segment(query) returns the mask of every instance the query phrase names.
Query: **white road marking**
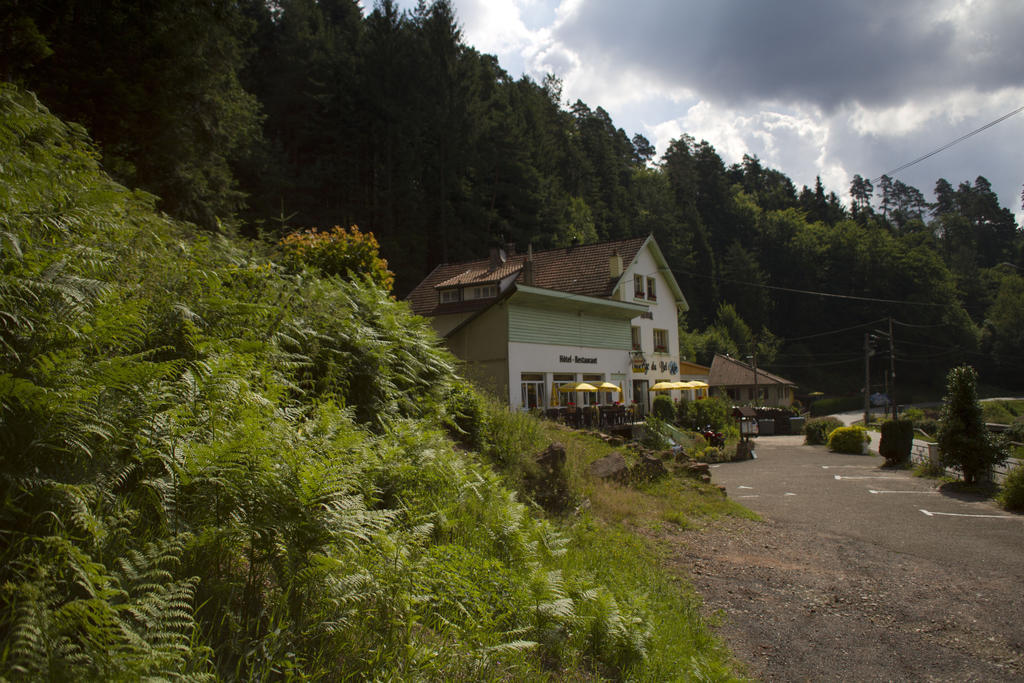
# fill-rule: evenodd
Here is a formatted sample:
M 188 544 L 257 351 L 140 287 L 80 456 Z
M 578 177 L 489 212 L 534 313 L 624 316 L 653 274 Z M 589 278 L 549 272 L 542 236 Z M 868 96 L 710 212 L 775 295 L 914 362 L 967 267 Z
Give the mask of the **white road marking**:
M 885 494 L 889 493 L 902 494 L 938 494 L 938 491 L 930 490 L 879 490 L 869 489 L 869 493 L 874 494 Z
M 737 498 L 742 499 L 746 499 L 759 498 L 760 496 L 756 494 L 752 495 L 747 495 L 737 496 Z
M 954 513 L 944 512 L 937 512 L 920 509 L 919 511 L 928 516 L 950 516 L 959 517 L 982 518 L 1016 519 L 1022 519 L 1021 517 L 1010 515 L 997 515 L 975 514 Z
M 741 485 L 736 488 L 740 489 L 753 489 L 753 487 L 749 486 Z
M 783 495 L 788 496 L 794 496 L 798 495 L 795 493 L 787 492 Z
M 900 477 L 886 476 L 848 476 L 834 475 L 835 480 L 853 480 L 876 479 L 900 479 Z
M 874 469 L 875 466 L 867 465 L 852 465 L 830 466 L 825 465 L 820 467 L 823 469 L 833 469 L 844 468 L 867 469 Z

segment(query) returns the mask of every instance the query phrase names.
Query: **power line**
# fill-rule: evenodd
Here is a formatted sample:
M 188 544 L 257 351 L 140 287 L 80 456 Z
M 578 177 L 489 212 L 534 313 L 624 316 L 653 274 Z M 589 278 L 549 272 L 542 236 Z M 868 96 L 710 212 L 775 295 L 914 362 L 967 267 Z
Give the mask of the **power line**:
M 831 293 L 818 291 L 784 287 L 732 279 L 719 276 L 713 276 L 681 270 L 673 270 L 672 273 L 692 277 L 715 280 L 752 287 L 757 287 L 765 289 L 830 298 L 834 298 L 876 303 L 900 304 L 920 306 L 946 306 L 946 303 L 938 303 L 888 299 Z
M 932 151 L 883 174 L 871 181 L 876 184 L 881 180 L 882 176 L 892 176 L 933 156 L 977 134 L 1023 111 L 1024 111 L 1024 106 L 1019 108 L 992 121 L 971 132 L 964 135 Z
M 797 337 L 782 337 L 783 342 L 787 342 L 798 341 L 841 333 L 861 328 L 870 325 L 874 325 L 887 319 L 885 318 L 882 318 L 857 325 L 844 328 Z

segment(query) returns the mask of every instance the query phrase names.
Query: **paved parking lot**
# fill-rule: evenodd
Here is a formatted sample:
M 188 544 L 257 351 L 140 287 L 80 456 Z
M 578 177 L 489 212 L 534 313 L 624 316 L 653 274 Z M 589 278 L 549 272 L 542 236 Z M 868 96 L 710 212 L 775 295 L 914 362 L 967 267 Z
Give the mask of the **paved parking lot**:
M 756 677 L 766 680 L 915 680 L 986 681 L 1024 680 L 1024 516 L 1006 513 L 990 502 L 938 491 L 935 481 L 913 477 L 909 472 L 880 469 L 881 457 L 842 455 L 802 444 L 802 437 L 778 436 L 757 439 L 757 460 L 713 466 L 712 481 L 725 486 L 729 496 L 762 515 L 764 521 L 721 520 L 702 532 L 680 533 L 677 562 L 688 569 L 709 613 L 722 615 L 721 635 Z

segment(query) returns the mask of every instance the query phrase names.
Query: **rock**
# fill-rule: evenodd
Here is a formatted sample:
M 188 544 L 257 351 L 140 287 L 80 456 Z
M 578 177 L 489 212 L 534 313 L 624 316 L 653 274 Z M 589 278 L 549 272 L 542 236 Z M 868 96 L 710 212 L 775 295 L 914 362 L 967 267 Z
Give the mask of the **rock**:
M 650 481 L 658 479 L 668 475 L 668 471 L 664 463 L 660 457 L 656 455 L 644 455 L 633 469 L 633 479 L 637 481 Z
M 553 470 L 562 468 L 566 460 L 566 450 L 564 445 L 558 442 L 554 442 L 540 454 L 536 458 L 537 464 L 550 472 Z
M 548 511 L 557 512 L 565 511 L 571 503 L 570 497 L 567 471 L 565 466 L 566 460 L 566 450 L 563 444 L 555 442 L 534 458 L 538 466 L 536 474 L 528 474 L 524 479 L 524 484 L 536 502 Z
M 629 469 L 624 457 L 621 453 L 615 451 L 604 457 L 591 463 L 588 469 L 589 474 L 597 479 L 618 481 L 623 483 L 629 480 Z
M 709 483 L 711 479 L 709 465 L 705 463 L 693 461 L 689 461 L 680 465 L 677 471 L 684 476 L 702 481 L 702 482 Z

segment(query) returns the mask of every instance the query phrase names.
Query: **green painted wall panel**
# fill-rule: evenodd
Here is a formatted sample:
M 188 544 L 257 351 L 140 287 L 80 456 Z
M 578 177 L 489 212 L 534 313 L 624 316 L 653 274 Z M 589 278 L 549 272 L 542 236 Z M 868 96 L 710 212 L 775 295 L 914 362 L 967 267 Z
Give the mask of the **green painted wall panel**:
M 582 313 L 509 305 L 509 341 L 530 343 L 595 347 L 629 351 L 631 347 L 630 321 L 619 318 L 606 318 Z

